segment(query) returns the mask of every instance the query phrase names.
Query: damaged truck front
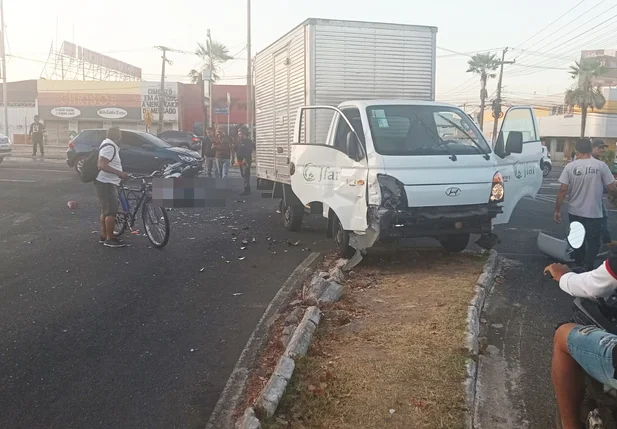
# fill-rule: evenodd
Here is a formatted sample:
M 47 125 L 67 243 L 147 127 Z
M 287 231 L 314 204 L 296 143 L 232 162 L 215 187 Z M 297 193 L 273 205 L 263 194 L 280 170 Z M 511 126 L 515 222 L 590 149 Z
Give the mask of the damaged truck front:
M 341 254 L 346 256 L 379 244 L 419 237 L 436 238 L 446 250 L 456 252 L 464 250 L 472 234 L 479 234 L 478 244 L 486 248 L 492 247 L 498 239 L 492 232 L 493 224 L 507 223 L 517 203 L 525 196 L 534 196 L 541 184 L 541 145 L 536 132 L 536 122 L 532 108 L 518 107 L 508 110 L 494 149 L 492 149 L 476 126 L 462 110 L 447 104 L 393 100 L 348 101 L 337 108 L 327 106 L 305 106 L 298 111 L 290 159 L 291 188 L 283 206 L 291 215 L 303 208 L 315 213 L 319 210 L 328 220 L 328 231 L 334 238 Z M 313 110 L 329 110 L 335 112 L 328 134 L 323 142 L 304 142 L 302 130 L 305 119 Z M 288 211 L 288 204 L 296 199 L 297 208 Z

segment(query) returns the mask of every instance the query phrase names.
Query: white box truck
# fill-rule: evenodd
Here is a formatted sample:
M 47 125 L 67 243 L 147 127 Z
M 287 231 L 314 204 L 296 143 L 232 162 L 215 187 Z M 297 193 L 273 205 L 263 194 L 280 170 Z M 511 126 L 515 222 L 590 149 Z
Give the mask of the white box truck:
M 334 237 L 341 255 L 349 256 L 358 250 L 362 252 L 376 244 L 416 237 L 434 237 L 449 251 L 462 251 L 467 245 L 471 234 L 480 234 L 479 244 L 490 249 L 498 240 L 491 231 L 494 223 L 507 223 L 519 199 L 537 194 L 542 181 L 541 148 L 535 117 L 530 107 L 511 108 L 506 114 L 495 147 L 491 147 L 469 116 L 455 106 L 434 102 L 436 27 L 314 19 L 310 18 L 255 56 L 256 142 L 258 189 L 271 191 L 267 195 L 280 199 L 284 225 L 291 230 L 300 228 L 305 213 L 322 214 L 327 220 L 327 235 Z

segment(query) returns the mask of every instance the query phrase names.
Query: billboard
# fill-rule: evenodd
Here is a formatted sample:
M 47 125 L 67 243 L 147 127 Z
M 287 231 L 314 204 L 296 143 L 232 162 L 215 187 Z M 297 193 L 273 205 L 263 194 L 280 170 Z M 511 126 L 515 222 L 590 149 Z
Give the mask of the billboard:
M 142 70 L 138 67 L 129 64 L 100 53 L 96 52 L 70 42 L 64 41 L 62 44 L 61 51 L 64 55 L 113 70 L 141 79 L 142 75 Z
M 161 92 L 160 83 L 156 82 L 140 82 L 141 104 L 141 114 L 142 120 L 147 111 L 151 112 L 154 118 L 154 123 L 158 123 Z M 178 83 L 174 82 L 166 82 L 163 93 L 164 101 L 164 122 L 177 122 L 179 118 Z

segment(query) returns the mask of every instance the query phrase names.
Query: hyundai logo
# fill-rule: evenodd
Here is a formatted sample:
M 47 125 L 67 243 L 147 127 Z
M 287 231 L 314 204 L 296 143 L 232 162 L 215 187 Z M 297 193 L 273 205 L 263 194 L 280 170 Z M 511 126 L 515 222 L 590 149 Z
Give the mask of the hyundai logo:
M 455 197 L 461 194 L 461 189 L 457 187 L 450 187 L 445 190 L 445 194 L 450 197 Z

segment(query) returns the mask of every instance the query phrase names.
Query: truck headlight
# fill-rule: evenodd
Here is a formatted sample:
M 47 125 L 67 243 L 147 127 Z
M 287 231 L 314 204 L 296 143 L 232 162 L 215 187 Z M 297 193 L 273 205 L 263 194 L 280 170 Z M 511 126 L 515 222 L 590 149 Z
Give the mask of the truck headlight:
M 386 175 L 378 174 L 377 177 L 381 193 L 381 206 L 387 209 L 394 209 L 407 208 L 408 204 L 407 195 L 403 184 L 394 177 Z
M 490 200 L 492 202 L 502 202 L 504 199 L 505 191 L 504 186 L 504 182 L 501 173 L 497 172 L 493 176 Z

